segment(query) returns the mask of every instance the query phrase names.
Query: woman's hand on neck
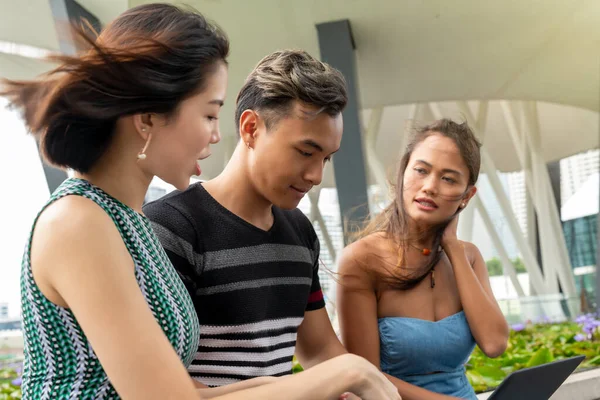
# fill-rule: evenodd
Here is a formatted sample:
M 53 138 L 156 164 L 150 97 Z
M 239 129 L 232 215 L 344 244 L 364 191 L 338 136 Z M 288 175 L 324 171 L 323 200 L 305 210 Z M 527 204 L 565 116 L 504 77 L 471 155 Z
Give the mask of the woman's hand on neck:
M 444 249 L 445 249 L 460 242 L 457 237 L 458 223 L 458 215 L 456 215 L 448 224 L 443 233 L 441 243 Z

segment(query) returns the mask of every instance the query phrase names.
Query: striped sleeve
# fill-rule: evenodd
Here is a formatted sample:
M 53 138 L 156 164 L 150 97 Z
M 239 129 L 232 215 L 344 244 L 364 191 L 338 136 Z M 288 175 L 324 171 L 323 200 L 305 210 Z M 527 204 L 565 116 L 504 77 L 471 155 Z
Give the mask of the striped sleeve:
M 203 257 L 198 251 L 198 242 L 195 228 L 190 219 L 172 205 L 163 200 L 158 200 L 146 205 L 143 210 L 145 215 L 150 219 L 154 232 L 158 237 L 166 253 L 186 287 L 190 293 L 195 293 L 197 289 L 197 283 L 202 272 L 203 268 Z
M 311 286 L 310 293 L 307 304 L 306 311 L 311 311 L 320 309 L 326 306 L 325 305 L 322 289 L 320 285 L 319 274 L 318 275 L 319 269 L 320 245 L 319 240 L 316 234 L 312 228 L 311 230 L 314 236 L 314 241 L 312 253 L 313 257 L 313 271 L 312 282 Z

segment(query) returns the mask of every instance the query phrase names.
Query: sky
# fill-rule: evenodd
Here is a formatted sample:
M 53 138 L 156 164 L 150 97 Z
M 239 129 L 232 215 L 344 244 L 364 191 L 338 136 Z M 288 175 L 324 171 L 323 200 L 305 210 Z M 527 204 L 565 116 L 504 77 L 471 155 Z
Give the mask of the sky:
M 33 137 L 27 134 L 18 114 L 6 109 L 6 101 L 0 97 L 0 303 L 9 303 L 9 317 L 19 317 L 19 299 L 20 293 L 19 284 L 20 268 L 24 247 L 33 221 L 37 213 L 49 195 L 42 166 Z

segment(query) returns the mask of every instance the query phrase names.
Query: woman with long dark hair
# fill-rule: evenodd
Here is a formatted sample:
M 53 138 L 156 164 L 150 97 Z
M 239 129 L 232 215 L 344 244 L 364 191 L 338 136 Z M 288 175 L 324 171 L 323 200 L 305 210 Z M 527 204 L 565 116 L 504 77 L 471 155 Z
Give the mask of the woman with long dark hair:
M 475 194 L 480 167 L 480 145 L 468 125 L 443 119 L 416 131 L 411 138 L 401 159 L 393 201 L 360 233 L 359 239 L 344 250 L 339 262 L 338 309 L 343 342 L 349 351 L 365 357 L 387 374 L 405 399 L 442 399 L 448 396 L 475 399 L 475 394 L 466 377 L 464 366 L 476 344 L 490 357 L 496 357 L 506 349 L 508 337 L 508 326 L 491 290 L 486 266 L 478 249 L 472 244 L 457 239 L 458 216 Z
M 96 40 L 87 39 L 90 49 L 78 56 L 53 56 L 59 67 L 35 81 L 5 81 L 0 95 L 7 96 L 12 106 L 22 112 L 27 127 L 38 138 L 46 161 L 76 173 L 55 191 L 34 222 L 23 259 L 21 280 L 25 354 L 22 391 L 24 399 L 196 399 L 200 398 L 239 399 L 275 399 L 336 398 L 347 390 L 367 399 L 399 399 L 396 389 L 370 364 L 357 356 L 345 355 L 292 378 L 259 378 L 215 389 L 196 389 L 186 371 L 197 349 L 199 324 L 192 301 L 153 231 L 149 220 L 142 213 L 142 203 L 154 175 L 182 190 L 188 186 L 191 175 L 201 175 L 199 160 L 210 156 L 210 145 L 220 141 L 218 115 L 225 100 L 229 43 L 223 32 L 197 13 L 162 4 L 150 4 L 128 10 L 106 27 Z

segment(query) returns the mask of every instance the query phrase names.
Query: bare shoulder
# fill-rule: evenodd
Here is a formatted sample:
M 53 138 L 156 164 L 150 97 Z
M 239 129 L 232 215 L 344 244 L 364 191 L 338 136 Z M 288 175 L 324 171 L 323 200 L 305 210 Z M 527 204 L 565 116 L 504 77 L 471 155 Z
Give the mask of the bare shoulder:
M 462 241 L 460 241 L 463 246 L 465 250 L 465 252 L 472 266 L 474 266 L 475 262 L 482 257 L 480 251 L 476 245 L 470 242 Z
M 343 276 L 344 274 L 351 275 L 366 282 L 372 281 L 373 277 L 386 270 L 385 264 L 389 262 L 393 263 L 397 261 L 390 242 L 383 233 L 373 233 L 358 240 L 347 246 L 341 253 L 338 265 L 338 271 Z
M 73 195 L 61 198 L 46 208 L 38 218 L 34 231 L 31 258 L 33 271 L 39 273 L 48 268 L 54 271 L 70 264 L 66 261 L 80 259 L 83 255 L 100 254 L 107 252 L 119 254 L 124 247 L 123 241 L 110 216 L 98 205 L 91 200 L 81 196 Z M 81 263 L 83 267 L 94 263 Z
M 381 237 L 379 234 L 372 234 L 353 242 L 344 248 L 340 256 L 340 268 L 350 269 L 355 267 L 359 264 L 367 261 L 367 260 L 374 252 L 378 252 L 380 245 L 378 242 Z
M 36 238 L 42 236 L 48 236 L 47 239 L 56 242 L 64 242 L 66 238 L 80 241 L 82 237 L 89 238 L 104 236 L 108 230 L 118 234 L 110 217 L 101 207 L 91 200 L 81 196 L 71 195 L 61 198 L 50 205 L 40 214 L 35 227 L 35 232 Z

